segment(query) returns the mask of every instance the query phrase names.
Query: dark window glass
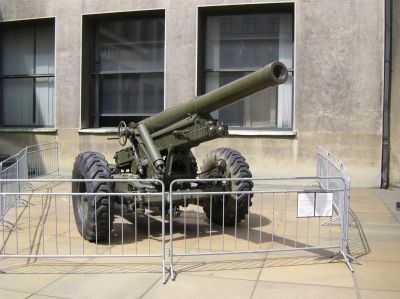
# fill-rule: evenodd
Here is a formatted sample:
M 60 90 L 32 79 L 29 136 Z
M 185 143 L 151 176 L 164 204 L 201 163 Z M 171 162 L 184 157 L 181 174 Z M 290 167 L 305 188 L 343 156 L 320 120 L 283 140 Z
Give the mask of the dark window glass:
M 2 111 L 0 117 L 2 126 L 19 127 L 48 127 L 53 126 L 53 110 L 54 70 L 54 22 L 42 22 L 29 24 L 25 22 L 24 23 L 4 24 L 1 30 L 1 62 L 0 73 L 1 95 L 1 103 Z
M 95 45 L 93 69 L 96 96 L 94 116 L 94 126 L 116 126 L 121 118 L 127 121 L 138 121 L 148 116 L 163 110 L 164 104 L 164 17 L 150 16 L 149 17 L 102 20 L 95 23 Z
M 223 108 L 213 113 L 213 115 L 231 126 L 255 128 L 292 128 L 292 95 L 293 31 L 293 13 L 250 13 L 244 14 L 210 15 L 205 17 L 205 55 L 203 73 L 204 91 L 207 92 L 233 81 L 274 61 L 279 60 L 285 63 L 289 69 L 291 78 L 283 85 L 259 92 L 242 101 Z

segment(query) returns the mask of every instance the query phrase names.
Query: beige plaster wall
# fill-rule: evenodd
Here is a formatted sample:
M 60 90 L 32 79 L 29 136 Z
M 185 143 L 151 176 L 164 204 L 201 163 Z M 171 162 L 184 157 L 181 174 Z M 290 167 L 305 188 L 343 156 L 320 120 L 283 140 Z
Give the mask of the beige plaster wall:
M 295 5 L 295 48 L 294 129 L 296 136 L 289 137 L 253 136 L 233 136 L 209 142 L 193 150 L 200 162 L 207 151 L 215 147 L 225 146 L 236 148 L 247 158 L 254 176 L 315 175 L 315 146 L 321 145 L 343 160 L 349 169 L 353 180 L 353 185 L 364 186 L 378 186 L 380 181 L 380 168 L 382 117 L 384 11 L 383 0 L 343 0 L 339 1 L 323 0 L 316 1 L 296 0 Z M 55 85 L 56 119 L 56 133 L 0 133 L 1 152 L 11 153 L 24 145 L 49 141 L 58 141 L 61 149 L 61 167 L 64 173 L 70 173 L 74 158 L 80 151 L 93 150 L 105 153 L 108 159 L 112 161 L 113 151 L 119 148 L 116 141 L 106 141 L 107 135 L 77 133 L 80 127 L 81 87 L 81 48 L 82 16 L 88 14 L 158 9 L 165 9 L 166 39 L 165 73 L 166 83 L 165 90 L 167 107 L 191 99 L 196 93 L 196 40 L 198 7 L 244 3 L 274 3 L 288 1 L 200 0 L 135 0 L 76 0 L 62 1 L 28 0 L 12 1 L 0 0 L 1 18 L 5 21 L 44 17 L 56 17 L 56 81 Z M 392 142 L 392 149 L 399 144 L 398 140 Z M 398 156 L 392 156 L 392 161 L 398 162 Z M 399 90 L 393 87 L 393 93 L 399 94 Z M 393 175 L 400 171 L 392 170 Z

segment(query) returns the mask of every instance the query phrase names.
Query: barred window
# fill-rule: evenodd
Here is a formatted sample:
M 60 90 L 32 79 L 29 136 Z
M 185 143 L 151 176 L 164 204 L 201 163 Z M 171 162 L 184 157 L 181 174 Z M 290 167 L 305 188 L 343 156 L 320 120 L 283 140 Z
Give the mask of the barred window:
M 2 108 L 0 115 L 0 122 L 3 127 L 53 127 L 54 109 L 53 97 L 54 91 L 54 20 L 50 21 L 30 22 L 12 22 L 2 24 L 1 31 L 1 60 L 0 73 L 1 95 L 0 103 Z
M 94 83 L 93 89 L 94 101 L 91 111 L 92 115 L 92 127 L 99 127 L 116 126 L 120 120 L 136 122 L 163 110 L 164 106 L 164 16 L 133 16 L 132 17 L 104 19 L 97 20 L 94 24 L 94 45 L 92 69 L 91 75 Z
M 264 66 L 274 61 L 279 60 L 285 63 L 289 70 L 289 79 L 285 84 L 259 92 L 241 101 L 213 112 L 213 116 L 223 121 L 232 127 L 249 128 L 288 129 L 292 128 L 293 52 L 293 12 L 261 12 L 257 11 L 248 13 L 206 14 L 203 19 L 204 33 L 203 47 L 202 88 L 203 93 L 208 92 L 239 78 Z

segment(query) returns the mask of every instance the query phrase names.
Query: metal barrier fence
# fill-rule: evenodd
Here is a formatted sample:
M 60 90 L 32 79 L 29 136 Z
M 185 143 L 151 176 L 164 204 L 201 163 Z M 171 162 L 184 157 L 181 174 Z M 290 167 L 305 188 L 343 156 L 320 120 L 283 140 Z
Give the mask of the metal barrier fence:
M 348 253 L 346 216 L 348 205 L 348 201 L 346 185 L 342 177 L 329 177 L 328 179 L 336 184 L 334 188 L 323 189 L 318 186 L 319 177 L 305 177 L 303 178 L 293 178 L 251 179 L 256 185 L 252 191 L 200 192 L 176 190 L 179 184 L 189 182 L 193 184 L 206 181 L 225 184 L 231 184 L 239 179 L 177 180 L 171 183 L 169 197 L 170 209 L 172 209 L 174 198 L 181 198 L 184 202 L 183 216 L 178 219 L 170 219 L 170 253 L 171 277 L 174 278 L 174 257 L 179 256 L 255 253 L 302 250 L 329 252 L 330 249 L 338 249 L 333 258 L 343 257 L 350 270 L 354 271 L 348 259 L 353 259 Z M 226 214 L 228 204 L 232 206 L 232 201 L 235 205 L 234 209 L 230 208 L 230 213 L 234 213 L 234 226 L 225 226 L 225 219 L 220 226 L 212 223 L 212 205 L 217 205 L 222 211 L 222 219 L 230 218 Z M 338 198 L 340 202 L 338 212 L 343 221 L 340 226 L 333 225 L 331 220 L 327 226 L 321 225 L 325 219 L 332 220 L 333 198 Z M 241 223 L 238 217 L 238 205 L 247 205 L 249 213 Z M 203 198 L 203 205 L 209 205 L 210 214 L 207 220 L 204 213 L 200 212 L 199 203 L 199 198 Z M 276 182 L 280 182 L 281 186 L 276 186 Z M 190 202 L 196 205 L 186 205 Z M 205 195 L 208 199 L 204 200 Z
M 317 147 L 316 153 L 317 169 L 317 176 L 320 177 L 319 182 L 320 186 L 324 189 L 328 189 L 335 186 L 335 182 L 329 179 L 331 177 L 342 177 L 345 182 L 347 191 L 345 195 L 350 199 L 350 189 L 351 179 L 348 171 L 342 161 L 336 158 L 329 152 L 321 147 Z M 334 199 L 333 206 L 336 213 L 339 208 L 341 201 L 335 197 Z M 333 217 L 332 221 L 336 221 L 340 220 L 337 212 L 337 216 Z
M 342 177 L 345 182 L 347 190 L 347 196 L 350 196 L 350 185 L 351 181 L 349 173 L 344 164 L 341 160 L 335 158 L 330 152 L 326 150 L 321 147 L 317 147 L 316 153 L 317 169 L 317 177 L 322 178 L 318 180 L 322 188 L 327 189 L 336 183 L 328 178 L 335 177 Z M 339 201 L 335 201 L 335 204 L 339 203 Z
M 360 264 L 360 262 L 351 256 L 349 252 L 348 235 L 348 227 L 351 223 L 349 219 L 350 201 L 350 189 L 351 179 L 348 171 L 343 162 L 335 157 L 328 151 L 321 147 L 317 147 L 316 154 L 318 183 L 324 191 L 337 187 L 335 181 L 330 178 L 333 177 L 341 177 L 345 185 L 345 191 L 343 195 L 346 200 L 341 200 L 340 196 L 337 195 L 333 197 L 333 209 L 338 215 L 322 224 L 331 225 L 334 221 L 339 221 L 341 226 L 345 226 L 346 228 L 343 233 L 343 246 L 346 250 L 344 252 L 343 258 L 352 260 Z
M 26 186 L 27 182 L 25 181 L 11 181 L 14 179 L 28 179 L 28 171 L 27 152 L 26 147 L 16 154 L 4 160 L 0 164 L 0 179 L 4 179 L 8 180 L 0 183 L 0 192 L 11 192 L 15 194 L 9 196 L 5 198 L 0 201 L 0 224 L 5 224 L 9 225 L 13 228 L 16 227 L 14 223 L 4 220 L 5 215 L 12 206 L 20 202 L 20 197 L 18 193 L 24 190 Z
M 0 162 L 0 169 L 1 179 L 28 179 L 28 169 L 27 150 L 28 149 L 24 148 L 16 154 Z
M 21 202 L 21 197 L 17 194 L 26 188 L 28 183 L 28 179 L 38 178 L 47 175 L 59 174 L 58 157 L 58 143 L 50 143 L 46 144 L 36 145 L 25 147 L 16 154 L 0 162 L 0 179 L 7 180 L 2 182 L 0 185 L 0 191 L 9 193 L 10 195 L 3 199 L 0 203 L 0 224 L 4 223 L 4 218 L 9 209 L 14 205 Z M 6 224 L 14 226 L 15 225 L 6 221 Z M 11 181 L 13 180 L 21 180 L 19 181 Z M 11 193 L 15 193 L 12 197 Z
M 46 157 L 55 162 L 57 147 L 48 145 L 40 155 L 40 148 L 30 147 L 15 155 L 10 166 L 1 170 L 10 177 L 0 178 L 0 209 L 1 213 L 0 232 L 0 258 L 61 258 L 160 257 L 162 262 L 163 283 L 166 275 L 166 226 L 169 225 L 170 274 L 174 278 L 175 256 L 240 254 L 306 250 L 325 255 L 334 252 L 333 259 L 342 258 L 353 272 L 350 261 L 356 261 L 349 253 L 348 239 L 350 179 L 342 162 L 338 168 L 329 154 L 321 149 L 317 151 L 317 177 L 269 178 L 251 178 L 255 185 L 252 191 L 240 191 L 208 192 L 186 190 L 188 183 L 195 184 L 206 181 L 227 186 L 236 181 L 250 179 L 212 179 L 174 180 L 169 187 L 169 192 L 165 192 L 163 183 L 158 180 L 127 179 L 115 180 L 31 179 L 30 175 L 38 177 L 46 173 L 58 173 L 58 164 L 50 163 L 40 168 L 36 162 Z M 82 196 L 97 203 L 97 196 L 105 197 L 109 207 L 112 201 L 117 204 L 115 211 L 108 210 L 109 223 L 113 223 L 113 227 L 108 229 L 107 241 L 98 242 L 97 238 L 90 243 L 80 235 L 79 228 L 75 223 L 73 201 L 75 196 Z M 99 193 L 71 192 L 71 183 L 95 181 L 155 183 L 161 187 L 154 192 Z M 218 225 L 213 222 L 213 205 L 218 206 L 221 219 L 225 219 L 228 212 L 234 223 L 230 226 L 223 220 Z M 135 214 L 127 214 L 123 207 L 123 197 L 134 197 L 132 208 Z M 180 212 L 173 206 L 176 200 L 183 201 L 183 207 Z M 238 217 L 241 208 L 249 212 L 243 217 Z M 12 179 L 20 175 L 25 175 L 24 179 Z M 202 211 L 204 207 L 208 208 L 208 215 Z M 147 197 L 146 203 L 143 207 L 143 197 Z M 34 185 L 41 185 L 40 192 Z
M 52 143 L 37 145 L 28 146 L 26 149 L 28 165 L 28 177 L 32 179 L 50 175 L 59 175 L 58 147 L 58 143 Z
M 164 184 L 158 180 L 140 180 L 141 183 L 150 183 L 157 184 L 161 189 L 155 192 L 97 193 L 71 192 L 71 184 L 84 182 L 97 183 L 122 181 L 126 183 L 140 181 L 136 179 L 116 180 L 94 180 L 58 179 L 46 180 L 41 179 L 37 180 L 29 180 L 29 184 L 46 183 L 47 190 L 38 192 L 33 190 L 17 192 L 1 192 L 1 203 L 6 202 L 8 197 L 20 196 L 28 203 L 23 206 L 13 205 L 7 214 L 5 220 L 19 228 L 11 231 L 3 223 L 0 227 L 1 231 L 0 258 L 103 258 L 126 257 L 161 257 L 163 280 L 165 284 L 165 227 L 164 223 L 165 215 L 165 193 Z M 96 204 L 106 201 L 108 221 L 108 231 L 102 234 L 107 236 L 105 241 L 99 241 L 97 228 L 100 221 L 104 221 L 104 217 L 98 220 L 98 213 L 95 213 L 96 238 L 90 242 L 84 239 L 79 231 L 84 231 L 83 222 L 81 222 L 82 228 L 76 223 L 74 213 L 82 213 L 72 202 L 78 200 L 78 196 L 84 196 L 79 200 L 87 200 L 96 211 Z M 122 201 L 127 197 L 132 197 L 135 213 L 127 215 Z M 147 203 L 144 207 L 146 213 L 139 215 L 136 211 L 144 197 Z M 12 182 L 22 182 L 27 180 L 1 180 L 2 184 Z M 117 208 L 111 208 L 112 201 L 119 204 Z M 153 215 L 154 210 L 161 212 L 158 218 Z M 162 204 L 153 206 L 152 202 L 157 202 Z

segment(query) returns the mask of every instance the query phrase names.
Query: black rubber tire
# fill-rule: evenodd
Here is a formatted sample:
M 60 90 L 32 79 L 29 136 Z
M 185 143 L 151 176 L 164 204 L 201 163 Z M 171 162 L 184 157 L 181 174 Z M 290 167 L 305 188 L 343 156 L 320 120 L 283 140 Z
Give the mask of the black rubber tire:
M 219 197 L 213 196 L 211 205 L 209 200 L 203 202 L 203 209 L 206 215 L 209 219 L 212 217 L 211 221 L 219 225 L 225 225 L 230 226 L 235 224 L 235 217 L 237 223 L 241 222 L 245 218 L 248 213 L 248 207 L 252 204 L 251 202 L 252 194 L 242 194 L 237 196 L 237 214 L 236 211 L 236 195 L 226 195 L 224 206 L 223 203 L 223 196 Z M 238 152 L 229 148 L 218 148 L 208 153 L 204 159 L 200 177 L 203 178 L 210 178 L 211 169 L 215 168 L 218 161 L 222 159 L 226 162 L 226 178 L 251 178 L 252 175 L 246 162 L 244 157 Z M 228 187 L 229 191 L 251 191 L 253 187 L 253 183 L 250 179 L 243 181 L 236 181 L 229 184 Z M 223 217 L 223 208 L 225 213 L 225 217 Z M 212 214 L 210 213 L 212 209 Z
M 77 195 L 73 195 L 73 207 L 76 224 L 79 232 L 85 240 L 92 242 L 100 242 L 108 239 L 111 234 L 112 226 L 114 219 L 114 209 L 113 198 L 108 195 L 101 195 L 101 193 L 113 193 L 112 182 L 92 181 L 86 182 L 72 182 L 72 192 L 81 193 L 87 192 L 90 193 L 98 193 L 98 195 L 85 196 Z M 103 155 L 95 152 L 86 152 L 78 155 L 75 161 L 72 176 L 75 179 L 111 179 L 111 173 L 106 160 Z M 96 238 L 97 231 L 97 240 Z

